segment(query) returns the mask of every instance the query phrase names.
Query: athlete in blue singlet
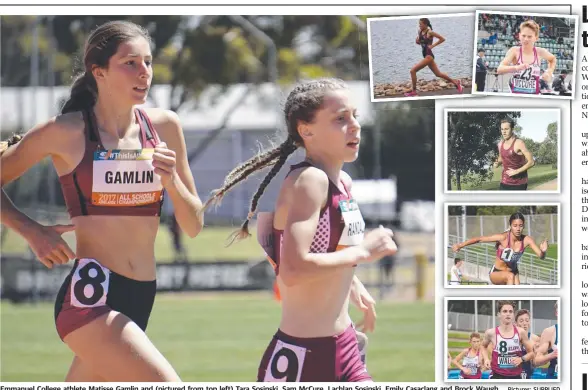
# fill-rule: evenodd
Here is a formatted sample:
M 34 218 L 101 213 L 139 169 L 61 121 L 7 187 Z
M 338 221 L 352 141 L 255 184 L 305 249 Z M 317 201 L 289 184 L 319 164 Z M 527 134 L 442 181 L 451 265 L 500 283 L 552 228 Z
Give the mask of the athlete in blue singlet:
M 558 358 L 559 352 L 559 330 L 557 322 L 556 324 L 545 329 L 542 332 L 539 345 L 536 350 L 535 365 L 540 366 L 548 362 L 549 362 L 546 379 L 557 379 L 559 370 Z M 556 301 L 555 310 L 556 318 L 558 318 L 558 305 Z
M 525 330 L 529 339 L 536 346 L 539 342 L 539 336 L 538 336 L 530 332 L 530 313 L 527 309 L 518 310 L 515 316 L 515 321 L 516 325 Z M 534 369 L 534 367 L 531 360 L 522 363 L 523 370 L 521 375 L 522 379 L 531 379 Z M 528 352 L 524 346 L 522 348 L 523 354 L 527 354 Z

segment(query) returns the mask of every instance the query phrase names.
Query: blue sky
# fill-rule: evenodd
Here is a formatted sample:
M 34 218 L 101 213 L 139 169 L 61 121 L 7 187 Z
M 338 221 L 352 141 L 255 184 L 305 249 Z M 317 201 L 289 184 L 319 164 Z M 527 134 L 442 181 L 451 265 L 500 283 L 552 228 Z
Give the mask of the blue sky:
M 522 128 L 521 136 L 533 139 L 534 141 L 539 142 L 543 141 L 546 136 L 547 125 L 552 122 L 558 121 L 560 113 L 554 110 L 550 111 L 534 110 L 530 111 L 522 110 L 521 116 L 517 121 Z

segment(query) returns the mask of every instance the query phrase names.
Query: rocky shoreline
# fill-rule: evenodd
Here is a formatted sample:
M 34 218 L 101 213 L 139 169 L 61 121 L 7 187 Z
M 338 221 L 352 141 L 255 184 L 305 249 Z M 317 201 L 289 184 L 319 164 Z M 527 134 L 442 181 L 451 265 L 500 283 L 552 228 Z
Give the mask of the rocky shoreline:
M 394 84 L 378 84 L 374 86 L 374 98 L 383 98 L 403 96 L 403 94 L 412 90 L 412 83 L 408 80 L 407 82 Z M 437 93 L 448 90 L 448 94 L 458 93 L 455 87 L 453 84 L 442 79 L 427 80 L 419 79 L 417 82 L 417 92 L 422 93 Z M 460 78 L 463 88 L 469 90 L 472 86 L 472 77 L 467 77 L 465 78 Z

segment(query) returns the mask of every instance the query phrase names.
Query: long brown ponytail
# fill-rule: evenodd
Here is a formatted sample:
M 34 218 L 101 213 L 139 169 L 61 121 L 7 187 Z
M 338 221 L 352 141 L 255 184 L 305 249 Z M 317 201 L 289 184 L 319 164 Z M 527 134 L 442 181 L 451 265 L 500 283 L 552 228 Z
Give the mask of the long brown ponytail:
M 91 32 L 85 44 L 83 60 L 84 71 L 75 78 L 71 90 L 70 96 L 62 108 L 61 113 L 64 114 L 70 112 L 78 111 L 90 108 L 94 106 L 97 100 L 98 94 L 98 89 L 96 81 L 92 73 L 93 67 L 107 68 L 110 59 L 117 51 L 120 44 L 141 36 L 151 43 L 151 38 L 146 30 L 140 26 L 128 21 L 111 21 L 101 25 Z

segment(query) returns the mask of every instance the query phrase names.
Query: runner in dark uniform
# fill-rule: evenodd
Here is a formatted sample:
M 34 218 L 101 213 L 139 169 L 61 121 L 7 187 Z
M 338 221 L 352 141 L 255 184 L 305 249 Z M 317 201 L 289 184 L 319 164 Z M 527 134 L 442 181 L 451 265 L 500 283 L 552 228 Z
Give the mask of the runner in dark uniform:
M 556 324 L 545 329 L 543 331 L 536 351 L 537 355 L 534 362 L 537 367 L 549 362 L 549 365 L 547 371 L 546 379 L 558 379 L 559 371 L 559 363 L 558 359 L 559 353 L 559 327 L 557 323 Z M 559 317 L 557 301 L 555 304 L 555 310 L 556 318 Z
M 445 41 L 445 38 L 433 31 L 431 23 L 428 18 L 421 18 L 419 21 L 419 28 L 416 40 L 416 44 L 420 45 L 422 50 L 423 60 L 421 61 L 411 68 L 410 72 L 412 84 L 412 90 L 404 94 L 407 97 L 418 96 L 417 87 L 417 72 L 427 66 L 428 66 L 435 75 L 455 85 L 459 93 L 463 93 L 463 88 L 459 79 L 452 79 L 447 74 L 440 71 L 435 61 L 432 49 Z M 433 38 L 438 38 L 437 42 L 433 44 Z
M 522 309 L 518 310 L 515 316 L 515 322 L 517 326 L 525 330 L 529 339 L 534 344 L 532 345 L 537 345 L 539 341 L 539 336 L 530 332 L 530 313 L 527 309 Z M 529 360 L 524 362 L 522 366 L 523 370 L 521 376 L 522 374 L 522 379 L 531 379 L 535 368 L 532 361 Z M 523 345 L 522 350 L 524 355 L 529 353 Z

